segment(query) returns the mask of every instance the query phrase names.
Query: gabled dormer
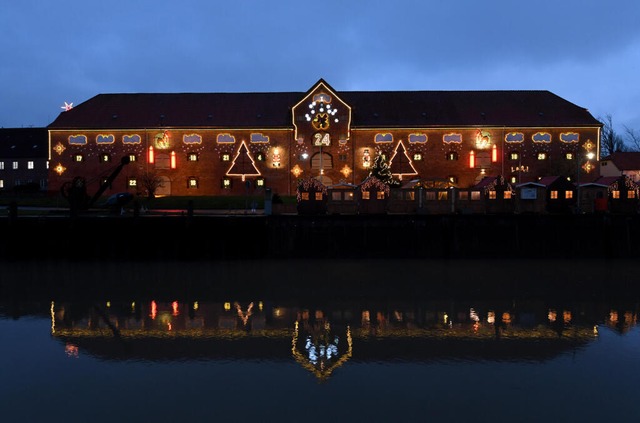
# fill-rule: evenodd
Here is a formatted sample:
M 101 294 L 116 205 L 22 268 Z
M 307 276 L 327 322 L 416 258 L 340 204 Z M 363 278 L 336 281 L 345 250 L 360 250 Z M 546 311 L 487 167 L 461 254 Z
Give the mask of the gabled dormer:
M 335 90 L 321 78 L 292 109 L 292 114 L 295 138 L 300 145 L 308 143 L 313 146 L 327 146 L 345 144 L 350 140 L 351 107 L 347 104 L 336 94 Z

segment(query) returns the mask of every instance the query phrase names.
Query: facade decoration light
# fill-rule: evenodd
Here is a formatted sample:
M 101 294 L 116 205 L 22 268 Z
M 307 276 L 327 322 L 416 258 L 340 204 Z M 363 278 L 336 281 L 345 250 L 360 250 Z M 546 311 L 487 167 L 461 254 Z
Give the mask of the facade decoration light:
M 281 165 L 281 156 L 280 151 L 278 148 L 274 148 L 272 157 L 272 161 L 273 167 L 280 167 Z
M 304 115 L 307 122 L 311 122 L 312 126 L 317 130 L 325 130 L 329 128 L 331 120 L 332 121 L 338 124 L 339 120 L 336 116 L 338 110 L 330 104 L 331 98 L 322 94 L 314 99 L 308 106 L 310 111 Z
M 176 169 L 176 156 L 175 151 L 172 151 L 170 157 L 170 165 L 171 169 Z
M 474 150 L 471 150 L 469 158 L 469 167 L 471 168 L 475 168 L 475 154 Z
M 150 164 L 154 164 L 155 161 L 154 150 L 153 146 L 149 146 L 148 155 L 148 163 Z
M 62 175 L 66 170 L 66 168 L 60 163 L 57 165 L 56 165 L 54 169 L 55 171 L 58 175 Z
M 61 155 L 66 149 L 59 141 L 53 148 L 53 149 L 57 154 Z
M 291 169 L 291 173 L 297 178 L 303 173 L 303 171 L 301 167 L 297 164 Z
M 497 162 L 497 148 L 496 144 L 493 144 L 492 149 L 492 162 Z
M 348 178 L 352 171 L 350 167 L 347 165 L 346 165 L 339 171 L 346 177 L 344 178 Z
M 363 155 L 362 162 L 364 168 L 369 168 L 371 165 L 371 159 L 369 149 L 364 149 Z
M 70 111 L 73 107 L 73 102 L 69 103 L 68 103 L 65 101 L 63 106 L 61 106 L 61 110 L 62 109 L 65 111 Z

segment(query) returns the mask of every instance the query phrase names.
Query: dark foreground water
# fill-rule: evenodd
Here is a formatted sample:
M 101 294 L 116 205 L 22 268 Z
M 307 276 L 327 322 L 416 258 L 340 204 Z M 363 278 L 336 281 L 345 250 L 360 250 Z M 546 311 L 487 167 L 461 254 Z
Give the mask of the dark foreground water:
M 640 329 L 637 324 L 640 301 L 640 265 L 634 261 L 483 261 L 377 260 L 373 261 L 259 261 L 138 263 L 70 262 L 6 263 L 0 265 L 0 421 L 15 422 L 425 422 L 640 422 Z

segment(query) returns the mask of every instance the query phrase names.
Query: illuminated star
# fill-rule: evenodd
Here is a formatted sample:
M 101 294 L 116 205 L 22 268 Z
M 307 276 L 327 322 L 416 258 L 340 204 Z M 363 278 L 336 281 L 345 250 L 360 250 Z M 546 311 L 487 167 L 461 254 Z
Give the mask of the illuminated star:
M 60 107 L 65 110 L 63 111 L 68 111 L 72 109 L 73 107 L 73 103 L 70 103 L 64 102 L 64 105 Z

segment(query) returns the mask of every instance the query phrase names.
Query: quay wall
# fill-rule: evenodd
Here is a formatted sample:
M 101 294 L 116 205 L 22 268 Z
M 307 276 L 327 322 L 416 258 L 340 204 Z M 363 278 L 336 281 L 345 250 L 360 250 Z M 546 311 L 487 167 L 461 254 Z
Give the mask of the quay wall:
M 585 215 L 334 215 L 311 216 L 291 215 L 245 215 L 133 216 L 21 217 L 0 219 L 0 261 L 58 260 L 178 260 L 334 258 L 363 259 L 385 258 L 474 259 L 544 258 L 550 259 L 591 258 L 640 258 L 640 215 L 589 214 Z

